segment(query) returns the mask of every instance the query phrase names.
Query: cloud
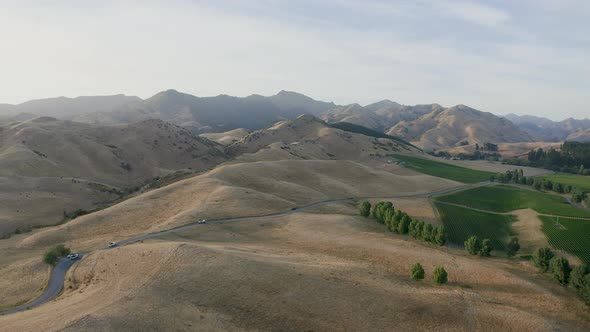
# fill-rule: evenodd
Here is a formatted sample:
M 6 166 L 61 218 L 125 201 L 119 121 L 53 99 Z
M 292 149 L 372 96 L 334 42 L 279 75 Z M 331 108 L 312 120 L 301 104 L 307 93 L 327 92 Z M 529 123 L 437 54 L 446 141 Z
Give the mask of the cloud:
M 497 27 L 502 25 L 509 21 L 510 17 L 509 13 L 503 10 L 493 7 L 473 2 L 459 1 L 453 1 L 449 2 L 443 1 L 433 3 L 434 8 L 442 15 L 457 18 L 472 23 L 489 27 Z

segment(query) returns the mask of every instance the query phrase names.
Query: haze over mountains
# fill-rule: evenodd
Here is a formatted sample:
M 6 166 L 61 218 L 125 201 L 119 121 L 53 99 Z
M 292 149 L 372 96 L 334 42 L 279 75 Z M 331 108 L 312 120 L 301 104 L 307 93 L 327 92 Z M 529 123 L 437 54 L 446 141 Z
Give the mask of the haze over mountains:
M 392 135 L 399 136 L 427 150 L 435 150 L 465 144 L 529 142 L 538 141 L 555 142 L 571 139 L 585 140 L 588 136 L 585 130 L 590 128 L 590 120 L 569 119 L 558 122 L 543 118 L 510 114 L 502 117 L 461 105 L 446 108 L 437 104 L 413 105 L 402 105 L 390 100 L 384 100 L 365 106 L 357 104 L 337 105 L 332 102 L 318 101 L 296 92 L 282 91 L 275 95 L 267 97 L 256 95 L 241 97 L 222 95 L 211 97 L 198 97 L 173 90 L 165 90 L 145 100 L 135 97 L 122 95 L 68 98 L 63 97 L 35 100 L 16 105 L 0 104 L 0 116 L 6 120 L 22 121 L 38 116 L 51 116 L 66 120 L 103 126 L 129 124 L 151 119 L 159 119 L 188 129 L 194 133 L 219 133 L 237 129 L 248 131 L 266 128 L 281 120 L 293 119 L 302 114 L 311 114 L 329 123 L 349 122 Z
M 503 116 L 530 134 L 536 141 L 556 141 L 585 139 L 586 142 L 590 139 L 589 135 L 583 132 L 590 128 L 590 119 L 581 119 L 581 120 L 570 118 L 557 122 L 541 117 L 527 115 L 521 116 L 514 114 L 508 114 Z

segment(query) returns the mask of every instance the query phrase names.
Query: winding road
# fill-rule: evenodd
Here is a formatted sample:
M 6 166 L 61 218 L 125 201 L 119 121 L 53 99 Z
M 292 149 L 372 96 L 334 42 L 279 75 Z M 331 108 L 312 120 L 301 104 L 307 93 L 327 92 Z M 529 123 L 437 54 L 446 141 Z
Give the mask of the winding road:
M 320 201 L 303 206 L 294 208 L 288 211 L 272 213 L 261 215 L 212 219 L 207 221 L 207 224 L 214 223 L 235 222 L 250 219 L 285 216 L 297 213 L 326 204 L 359 200 L 378 199 L 405 198 L 427 198 L 480 186 L 491 185 L 495 184 L 488 181 L 483 182 L 459 186 L 436 191 L 414 194 L 382 196 L 352 197 Z M 0 316 L 24 311 L 39 306 L 48 302 L 57 297 L 61 292 L 63 288 L 65 276 L 68 270 L 77 262 L 85 258 L 90 252 L 80 253 L 78 260 L 72 260 L 65 258 L 61 258 L 52 270 L 48 285 L 42 294 L 34 300 L 5 311 L 0 312 Z M 118 242 L 117 247 L 125 246 L 148 239 L 183 230 L 199 226 L 207 226 L 196 221 L 191 223 L 161 231 L 135 236 Z M 96 250 L 110 250 L 114 248 L 105 248 Z

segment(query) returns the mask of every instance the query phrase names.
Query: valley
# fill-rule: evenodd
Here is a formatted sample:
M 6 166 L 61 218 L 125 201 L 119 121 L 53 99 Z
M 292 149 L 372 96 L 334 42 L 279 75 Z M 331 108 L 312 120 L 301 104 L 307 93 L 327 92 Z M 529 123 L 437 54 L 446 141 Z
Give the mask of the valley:
M 204 124 L 148 119 L 125 124 L 81 122 L 44 117 L 4 122 L 1 129 L 0 162 L 5 180 L 2 228 L 10 235 L 0 241 L 0 310 L 0 330 L 57 330 L 73 331 L 147 329 L 204 330 L 383 330 L 395 323 L 402 329 L 477 330 L 506 329 L 535 330 L 582 330 L 590 328 L 590 318 L 583 300 L 573 291 L 556 284 L 547 276 L 538 272 L 527 257 L 546 245 L 575 266 L 587 261 L 587 254 L 575 233 L 585 232 L 589 211 L 568 203 L 562 195 L 536 191 L 530 187 L 490 182 L 494 174 L 514 171 L 515 166 L 489 160 L 458 160 L 434 157 L 424 152 L 425 141 L 393 131 L 343 123 L 320 115 L 330 105 L 284 92 L 271 98 L 283 118 L 269 125 L 241 123 L 205 128 Z M 410 217 L 445 229 L 446 245 L 439 246 L 386 230 L 386 226 L 358 215 L 359 203 L 365 200 L 374 206 L 384 200 Z M 43 263 L 43 254 L 59 243 L 83 255 L 73 262 L 63 257 L 58 269 Z M 464 241 L 473 235 L 492 240 L 492 257 L 472 257 L 463 250 Z M 524 176 L 568 183 L 585 183 L 572 175 L 566 176 L 531 167 L 518 167 Z M 417 261 L 425 267 L 427 280 L 420 282 L 409 279 L 409 267 Z M 168 91 L 155 99 L 164 106 L 173 98 L 183 98 L 195 103 L 208 102 Z M 437 266 L 444 266 L 450 277 L 446 286 L 430 282 Z M 519 237 L 522 247 L 515 258 L 505 257 L 509 238 Z M 562 218 L 564 230 L 549 230 L 551 217 Z M 405 108 L 386 102 L 373 106 L 383 115 L 383 107 Z M 305 115 L 285 116 L 287 112 L 309 108 Z M 477 112 L 460 107 L 447 113 Z M 93 111 L 82 116 L 97 116 L 104 111 Z M 421 317 L 419 325 L 407 317 Z M 114 118 L 124 113 L 105 112 Z M 137 110 L 139 103 L 126 106 Z

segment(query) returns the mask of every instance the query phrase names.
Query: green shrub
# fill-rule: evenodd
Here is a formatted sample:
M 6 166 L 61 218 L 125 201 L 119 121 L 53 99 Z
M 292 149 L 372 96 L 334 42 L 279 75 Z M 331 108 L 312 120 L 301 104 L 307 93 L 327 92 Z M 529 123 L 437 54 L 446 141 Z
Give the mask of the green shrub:
M 491 252 L 493 249 L 492 243 L 490 239 L 485 239 L 482 241 L 482 245 L 480 250 L 479 255 L 483 257 L 489 257 Z
M 536 251 L 533 253 L 532 260 L 534 265 L 538 268 L 540 272 L 547 272 L 549 268 L 549 263 L 554 256 L 554 255 L 550 248 L 540 248 Z
M 424 279 L 425 273 L 425 272 L 423 268 L 419 262 L 417 262 L 412 266 L 411 271 L 411 278 L 415 280 L 420 280 Z
M 362 201 L 360 204 L 359 211 L 361 216 L 366 217 L 367 217 L 370 215 L 371 207 L 371 203 L 367 201 Z
M 433 276 L 433 281 L 438 284 L 446 284 L 448 281 L 448 275 L 445 269 L 444 268 L 439 266 L 434 269 Z

